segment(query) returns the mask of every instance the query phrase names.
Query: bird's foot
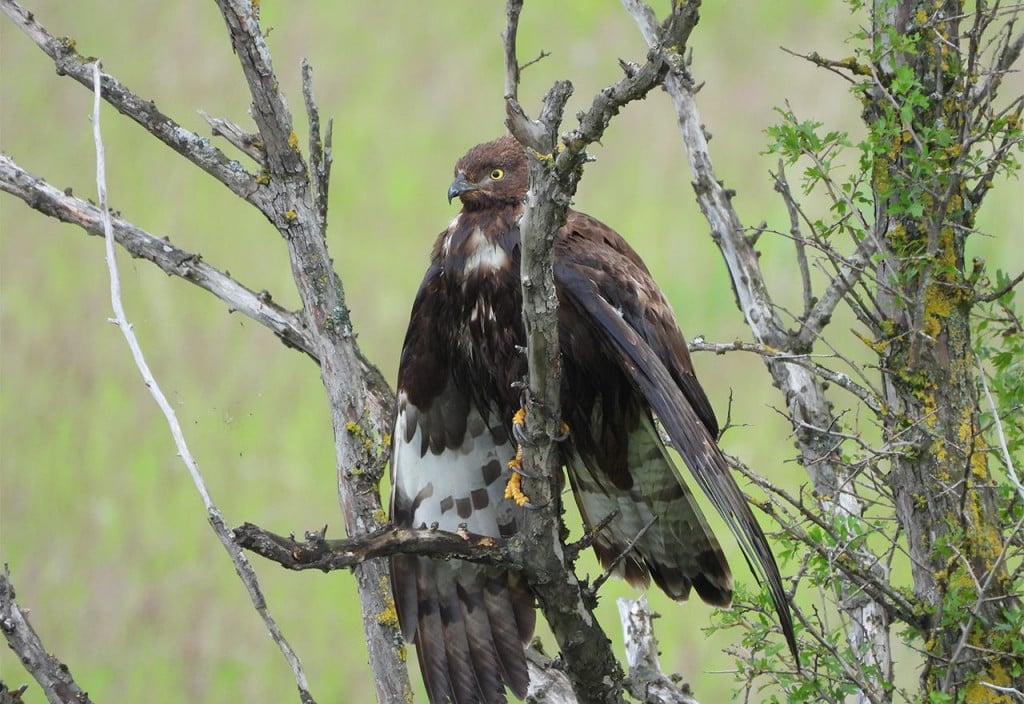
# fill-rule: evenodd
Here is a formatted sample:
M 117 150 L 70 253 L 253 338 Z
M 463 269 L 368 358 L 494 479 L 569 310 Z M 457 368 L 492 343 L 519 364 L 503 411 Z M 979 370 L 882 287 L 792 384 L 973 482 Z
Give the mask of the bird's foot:
M 522 477 L 535 478 L 523 471 L 522 465 L 523 453 L 522 446 L 532 444 L 525 432 L 525 426 L 526 412 L 525 408 L 520 408 L 512 417 L 512 428 L 517 447 L 515 457 L 507 463 L 508 468 L 513 472 L 507 484 L 504 495 L 506 499 L 513 500 L 518 506 L 532 509 L 541 508 L 532 503 L 529 498 L 522 490 Z M 569 436 L 570 428 L 564 421 L 561 425 L 561 435 L 554 439 L 559 442 L 563 441 Z
M 522 445 L 531 446 L 535 444 L 526 434 L 525 426 L 526 412 L 525 408 L 519 408 L 512 417 L 512 429 L 513 437 L 518 445 Z M 556 442 L 562 442 L 568 439 L 571 429 L 569 425 L 563 421 L 560 426 L 560 434 L 553 438 Z
M 528 496 L 522 491 L 521 450 L 518 450 L 515 459 L 508 461 L 508 467 L 512 470 L 512 474 L 505 488 L 504 497 L 515 502 L 519 507 L 532 506 Z
M 518 446 L 533 444 L 526 434 L 525 427 L 526 411 L 523 406 L 513 414 L 512 423 L 512 431 L 513 437 Z M 521 459 L 521 452 L 517 447 L 517 456 Z

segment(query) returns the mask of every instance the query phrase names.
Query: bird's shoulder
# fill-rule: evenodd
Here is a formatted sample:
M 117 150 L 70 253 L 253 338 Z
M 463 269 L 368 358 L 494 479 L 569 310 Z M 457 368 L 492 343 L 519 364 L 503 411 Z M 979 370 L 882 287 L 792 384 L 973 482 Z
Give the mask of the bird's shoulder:
M 638 298 L 640 303 L 647 305 L 669 306 L 645 263 L 625 238 L 610 226 L 590 215 L 570 209 L 565 223 L 558 233 L 555 245 L 556 279 L 559 269 L 565 268 L 587 273 L 587 278 L 604 294 L 610 294 L 616 297 L 627 295 Z

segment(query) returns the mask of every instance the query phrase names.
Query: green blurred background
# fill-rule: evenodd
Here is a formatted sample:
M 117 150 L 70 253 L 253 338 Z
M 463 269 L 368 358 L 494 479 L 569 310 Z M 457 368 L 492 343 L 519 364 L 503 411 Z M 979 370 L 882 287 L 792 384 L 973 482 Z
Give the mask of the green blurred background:
M 66 663 L 96 702 L 294 702 L 294 682 L 210 529 L 197 496 L 110 315 L 102 241 L 43 217 L 7 195 L 0 196 L 0 334 L 0 554 L 45 645 Z M 434 238 L 456 210 L 444 200 L 453 162 L 467 147 L 502 133 L 502 3 L 458 0 L 431 3 L 265 2 L 261 11 L 277 71 L 306 145 L 297 67 L 304 56 L 312 62 L 321 112 L 336 119 L 329 244 L 345 284 L 362 348 L 393 381 L 408 310 Z M 340 537 L 330 425 L 316 367 L 253 322 L 232 313 L 209 295 L 121 254 L 125 305 L 154 372 L 175 406 L 214 497 L 232 526 L 247 520 L 286 534 L 328 525 Z M 788 100 L 796 114 L 858 133 L 859 107 L 840 80 L 780 51 L 779 46 L 838 57 L 853 53 L 845 40 L 858 24 L 839 2 L 707 4 L 693 40 L 695 76 L 707 83 L 699 96 L 719 176 L 739 194 L 735 202 L 747 224 L 789 228 L 767 172 L 775 159 L 761 155 L 773 108 Z M 673 302 L 689 338 L 748 339 L 720 258 L 695 204 L 670 102 L 658 91 L 615 119 L 583 181 L 575 205 L 613 225 L 638 248 Z M 213 2 L 33 0 L 25 4 L 53 34 L 73 36 L 81 53 L 101 57 L 106 70 L 192 130 L 210 133 L 198 110 L 250 127 L 246 87 Z M 110 201 L 125 217 L 294 308 L 297 303 L 282 242 L 255 211 L 106 106 L 103 114 Z M 27 170 L 83 197 L 95 197 L 89 92 L 67 78 L 4 17 L 0 21 L 0 148 Z M 256 559 L 267 602 L 307 668 L 313 693 L 322 702 L 370 702 L 373 692 L 350 574 L 292 573 Z M 646 50 L 630 18 L 615 1 L 527 2 L 519 33 L 522 61 L 546 49 L 553 55 L 525 72 L 520 99 L 532 111 L 555 78 L 570 78 L 577 88 L 569 116 L 620 75 L 615 59 L 642 60 Z M 721 416 L 735 391 L 726 449 L 790 488 L 805 482 L 763 365 L 752 356 L 697 357 L 698 372 Z M 665 668 L 691 681 L 702 701 L 724 701 L 733 685 L 727 635 L 705 636 L 711 610 L 699 603 L 677 606 L 652 593 Z M 1006 270 L 1024 265 L 1019 243 L 1024 216 L 1019 181 L 999 185 L 979 223 L 996 237 L 976 240 L 977 252 Z M 779 301 L 795 307 L 800 299 L 787 242 L 765 235 L 762 261 Z M 633 593 L 622 584 L 606 586 L 599 617 L 619 640 L 613 596 Z M 0 647 L 0 676 L 12 686 L 29 680 L 16 659 Z M 737 578 L 753 581 L 734 551 Z M 43 701 L 34 685 L 25 701 Z

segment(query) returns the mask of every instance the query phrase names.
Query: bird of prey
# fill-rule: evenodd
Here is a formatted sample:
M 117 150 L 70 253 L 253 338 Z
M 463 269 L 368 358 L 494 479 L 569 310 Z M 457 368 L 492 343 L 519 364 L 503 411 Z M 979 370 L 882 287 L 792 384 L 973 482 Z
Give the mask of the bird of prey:
M 732 599 L 732 577 L 723 551 L 670 457 L 656 423 L 657 418 L 698 483 L 731 528 L 750 563 L 768 587 L 790 648 L 796 650 L 788 603 L 773 555 L 717 444 L 718 426 L 712 407 L 699 384 L 674 313 L 638 255 L 616 231 L 588 215 L 570 210 L 554 241 L 554 265 L 562 368 L 561 407 L 569 433 L 560 450 L 577 505 L 588 529 L 615 513 L 592 543 L 600 562 L 634 584 L 645 585 L 652 579 L 671 599 L 686 600 L 693 589 L 706 603 L 727 607 Z M 396 420 L 393 434 L 391 516 L 397 527 L 457 530 L 504 538 L 514 535 L 526 506 L 505 496 L 517 455 L 512 423 L 521 402 L 520 382 L 527 372 L 520 278 L 520 219 L 529 182 L 526 155 L 514 137 L 507 136 L 472 148 L 457 162 L 447 198 L 460 198 L 463 207 L 434 243 L 429 265 L 413 304 L 398 371 Z M 529 682 L 523 646 L 533 636 L 535 600 L 522 575 L 513 571 L 461 561 L 401 555 L 391 559 L 392 588 L 403 636 L 414 642 L 430 702 L 505 703 L 505 687 L 523 699 Z

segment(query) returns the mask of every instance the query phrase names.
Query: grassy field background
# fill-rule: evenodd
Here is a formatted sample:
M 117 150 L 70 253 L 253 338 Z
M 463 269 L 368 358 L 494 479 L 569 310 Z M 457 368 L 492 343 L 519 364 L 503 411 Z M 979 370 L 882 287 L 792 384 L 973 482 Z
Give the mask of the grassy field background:
M 96 702 L 294 702 L 294 683 L 205 520 L 204 511 L 110 315 L 102 241 L 45 218 L 9 196 L 0 198 L 0 385 L 0 553 L 45 645 L 68 665 Z M 456 210 L 444 200 L 453 162 L 467 147 L 502 133 L 501 3 L 459 0 L 431 3 L 265 2 L 261 8 L 277 70 L 305 145 L 298 76 L 301 57 L 311 60 L 321 113 L 336 119 L 329 238 L 363 349 L 393 381 L 409 309 L 433 240 Z M 251 521 L 285 534 L 328 525 L 340 536 L 330 424 L 315 365 L 211 297 L 147 264 L 120 256 L 126 307 L 152 367 L 183 421 L 189 443 L 229 524 Z M 840 57 L 853 52 L 846 39 L 856 26 L 841 3 L 820 1 L 707 6 L 693 40 L 695 76 L 707 83 L 699 96 L 719 176 L 739 192 L 735 202 L 746 222 L 788 229 L 784 208 L 772 190 L 763 131 L 786 100 L 797 114 L 858 133 L 859 107 L 841 80 L 781 51 L 779 47 Z M 722 341 L 749 337 L 718 254 L 695 204 L 670 103 L 660 92 L 616 117 L 584 179 L 575 205 L 618 228 L 640 251 L 673 302 L 687 335 Z M 81 54 L 101 57 L 106 70 L 192 130 L 209 134 L 198 109 L 248 127 L 248 93 L 213 2 L 26 0 L 26 5 L 53 34 L 73 37 Z M 268 224 L 212 180 L 107 107 L 103 114 L 110 200 L 125 217 L 292 307 L 297 306 L 284 247 Z M 56 72 L 48 59 L 4 17 L 0 27 L 0 148 L 27 170 L 83 197 L 95 197 L 89 92 Z M 350 574 L 291 573 L 256 560 L 267 601 L 308 670 L 313 693 L 322 702 L 370 702 L 373 694 Z M 553 54 L 525 72 L 519 98 L 532 111 L 555 78 L 570 78 L 577 88 L 569 116 L 620 75 L 615 59 L 643 60 L 646 48 L 618 2 L 527 2 L 520 29 L 520 57 Z M 698 373 L 722 417 L 732 390 L 734 428 L 724 439 L 725 448 L 788 487 L 805 483 L 763 365 L 752 356 L 697 357 Z M 665 670 L 682 673 L 703 701 L 726 701 L 732 688 L 726 635 L 705 636 L 710 610 L 699 602 L 678 606 L 653 593 Z M 1009 271 L 1023 266 L 1021 183 L 1001 183 L 978 222 L 993 238 L 976 238 L 976 254 Z M 765 235 L 762 262 L 782 303 L 800 300 L 787 241 Z M 613 596 L 632 594 L 623 584 L 608 585 L 599 613 L 607 630 L 620 640 Z M 28 681 L 17 660 L 0 647 L 0 675 L 10 686 Z M 753 581 L 733 549 L 738 580 Z M 25 701 L 44 701 L 34 686 Z

